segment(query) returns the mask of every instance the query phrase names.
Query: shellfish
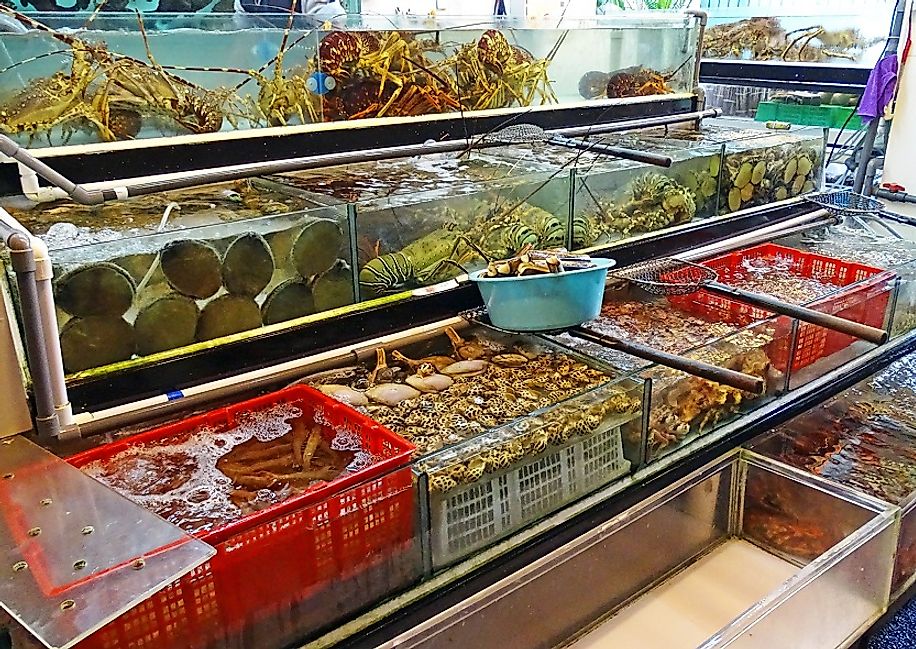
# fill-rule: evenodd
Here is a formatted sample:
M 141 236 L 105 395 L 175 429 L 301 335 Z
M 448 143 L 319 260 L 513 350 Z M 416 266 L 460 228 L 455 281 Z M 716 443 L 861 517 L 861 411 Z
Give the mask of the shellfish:
M 347 386 L 336 384 L 327 384 L 318 386 L 318 390 L 327 395 L 343 403 L 353 406 L 365 406 L 370 402 L 364 393 Z
M 416 398 L 420 396 L 421 392 L 407 384 L 389 383 L 384 383 L 374 386 L 368 389 L 365 394 L 370 400 L 389 406 L 394 406 L 404 401 Z
M 471 360 L 464 360 L 453 363 L 442 370 L 442 373 L 449 376 L 460 376 L 467 377 L 479 375 L 485 371 L 488 365 L 488 361 L 477 359 Z
M 427 375 L 418 374 L 407 377 L 406 381 L 408 385 L 422 392 L 438 392 L 446 389 L 454 383 L 454 380 L 446 375 L 435 373 Z

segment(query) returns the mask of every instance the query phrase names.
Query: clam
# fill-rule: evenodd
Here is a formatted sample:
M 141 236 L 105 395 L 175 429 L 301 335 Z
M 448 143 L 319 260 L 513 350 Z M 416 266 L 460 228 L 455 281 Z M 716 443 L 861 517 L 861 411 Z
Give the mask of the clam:
M 474 360 L 465 360 L 454 362 L 450 365 L 442 369 L 442 373 L 451 376 L 474 376 L 483 373 L 488 365 L 487 361 L 476 359 Z
M 798 159 L 792 157 L 787 164 L 784 170 L 783 177 L 784 182 L 788 185 L 796 175 L 799 166 Z
M 799 175 L 806 176 L 810 173 L 813 168 L 813 164 L 810 158 L 806 156 L 802 156 L 798 159 L 797 170 Z
M 317 387 L 319 391 L 343 403 L 354 406 L 364 406 L 368 405 L 369 401 L 365 394 L 348 386 L 336 384 L 325 384 Z
M 735 187 L 742 189 L 750 182 L 753 172 L 753 165 L 749 162 L 745 162 L 739 169 L 734 182 Z
M 788 189 L 784 186 L 780 186 L 776 188 L 774 195 L 777 201 L 785 200 L 788 196 Z
M 728 198 L 728 204 L 731 211 L 737 211 L 741 206 L 742 198 L 740 188 L 734 187 L 729 191 Z
M 742 202 L 748 202 L 753 198 L 755 187 L 753 184 L 749 183 L 741 190 L 741 198 Z
M 434 374 L 424 375 L 417 374 L 407 377 L 406 382 L 412 387 L 422 392 L 438 392 L 446 389 L 454 383 L 453 379 L 443 374 L 433 373 Z
M 762 159 L 754 167 L 752 172 L 751 181 L 754 185 L 759 185 L 763 179 L 766 171 L 766 164 Z
M 506 353 L 497 355 L 492 358 L 492 363 L 505 367 L 520 367 L 528 363 L 528 358 L 522 354 L 514 353 Z
M 394 406 L 403 401 L 416 398 L 420 396 L 421 392 L 407 384 L 393 383 L 382 383 L 372 387 L 366 391 L 365 395 L 370 399 L 375 402 L 390 406 Z

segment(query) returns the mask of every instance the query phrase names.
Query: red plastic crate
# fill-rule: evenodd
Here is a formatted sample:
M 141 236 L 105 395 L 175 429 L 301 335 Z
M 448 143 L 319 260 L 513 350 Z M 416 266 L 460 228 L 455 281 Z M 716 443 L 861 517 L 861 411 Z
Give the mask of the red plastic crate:
M 883 269 L 772 244 L 764 244 L 704 261 L 703 264 L 716 270 L 722 283 L 729 284 L 734 273 L 743 271 L 744 260 L 755 259 L 790 261 L 789 272 L 803 277 L 812 278 L 837 286 L 837 292 L 806 305 L 817 310 L 879 328 L 884 327 L 886 314 L 897 276 L 892 272 Z M 772 316 L 771 312 L 704 291 L 699 291 L 691 295 L 669 297 L 670 301 L 682 310 L 709 320 L 717 320 L 743 326 Z M 798 370 L 847 347 L 858 339 L 851 336 L 806 323 L 800 323 L 795 353 L 792 362 L 792 370 Z M 779 328 L 787 330 L 791 322 L 789 318 L 778 318 Z
M 196 534 L 198 538 L 216 547 L 217 553 L 211 560 L 112 622 L 79 644 L 79 649 L 123 649 L 129 647 L 202 647 L 214 645 L 221 636 L 239 633 L 326 588 L 343 576 L 357 575 L 414 540 L 416 495 L 410 463 L 413 445 L 358 412 L 306 386 L 293 387 L 198 416 L 73 456 L 67 460 L 77 467 L 108 458 L 129 447 L 192 433 L 204 427 L 223 431 L 233 427 L 239 414 L 262 410 L 283 402 L 297 405 L 309 423 L 319 423 L 327 437 L 342 429 L 360 436 L 363 448 L 382 460 L 366 468 L 209 531 Z

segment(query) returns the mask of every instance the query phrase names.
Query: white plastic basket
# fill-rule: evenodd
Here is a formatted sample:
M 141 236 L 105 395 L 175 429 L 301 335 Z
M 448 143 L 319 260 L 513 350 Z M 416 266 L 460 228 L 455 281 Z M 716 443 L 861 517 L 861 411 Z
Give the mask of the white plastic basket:
M 503 470 L 485 475 L 475 483 L 458 487 L 445 493 L 433 493 L 430 497 L 430 514 L 432 563 L 434 570 L 443 567 L 525 526 L 629 472 L 630 462 L 624 457 L 621 430 L 622 421 L 615 418 L 605 427 L 588 436 L 577 438 L 564 445 L 551 448 L 537 456 Z

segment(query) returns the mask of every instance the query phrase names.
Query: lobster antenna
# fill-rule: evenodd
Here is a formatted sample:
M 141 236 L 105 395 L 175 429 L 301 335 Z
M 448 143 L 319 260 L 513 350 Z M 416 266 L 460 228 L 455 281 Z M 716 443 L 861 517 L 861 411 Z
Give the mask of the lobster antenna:
M 278 51 L 278 54 L 271 58 L 255 71 L 255 75 L 251 75 L 250 71 L 234 69 L 218 68 L 203 69 L 197 68 L 184 68 L 186 69 L 202 71 L 221 71 L 236 72 L 249 75 L 249 78 L 244 80 L 231 90 L 237 91 L 250 81 L 252 77 L 261 74 L 271 66 L 275 64 L 280 56 L 291 50 L 312 34 L 311 30 L 299 36 L 291 43 L 285 52 Z
M 0 75 L 22 65 L 23 65 L 52 56 L 59 55 L 72 55 L 72 49 L 62 49 L 60 50 L 55 50 L 17 61 L 4 68 L 0 69 Z

